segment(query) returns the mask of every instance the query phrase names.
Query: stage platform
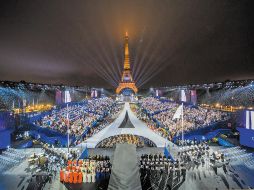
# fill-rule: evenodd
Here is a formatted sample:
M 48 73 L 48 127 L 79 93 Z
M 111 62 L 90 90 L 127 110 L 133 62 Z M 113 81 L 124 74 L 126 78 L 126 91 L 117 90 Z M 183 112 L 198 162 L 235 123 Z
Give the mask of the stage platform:
M 139 165 L 136 153 L 136 149 L 135 145 L 131 144 L 118 144 L 117 143 L 112 162 L 112 169 L 109 183 L 108 190 L 116 190 L 120 189 L 125 190 L 140 190 L 141 188 L 140 176 L 139 169 Z
M 144 137 L 150 140 L 158 147 L 172 146 L 172 142 L 171 142 L 164 138 L 159 135 L 153 131 L 143 122 L 137 118 L 135 114 L 131 111 L 129 103 L 125 103 L 124 107 L 122 111 L 119 115 L 117 119 L 102 130 L 96 134 L 89 138 L 84 142 L 78 145 L 78 147 L 82 147 L 95 148 L 98 143 L 107 138 L 113 136 L 124 134 L 130 134 Z M 124 120 L 125 118 L 126 113 L 127 111 L 130 120 L 134 127 L 135 128 L 119 128 Z

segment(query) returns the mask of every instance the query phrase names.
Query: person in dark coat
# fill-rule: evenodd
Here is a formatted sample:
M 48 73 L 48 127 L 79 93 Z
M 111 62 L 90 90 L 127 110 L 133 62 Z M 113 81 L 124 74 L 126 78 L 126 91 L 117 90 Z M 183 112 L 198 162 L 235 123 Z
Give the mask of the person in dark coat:
M 185 181 L 186 177 L 186 167 L 184 166 L 182 166 L 181 171 L 181 173 L 183 177 L 183 181 Z

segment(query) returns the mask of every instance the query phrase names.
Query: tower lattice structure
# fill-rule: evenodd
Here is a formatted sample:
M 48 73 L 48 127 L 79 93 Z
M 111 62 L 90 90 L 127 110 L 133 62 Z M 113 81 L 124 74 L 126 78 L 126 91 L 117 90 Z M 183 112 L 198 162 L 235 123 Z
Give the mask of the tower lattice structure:
M 128 40 L 129 40 L 128 34 L 126 31 L 124 46 L 124 67 L 121 79 L 117 88 L 116 91 L 117 94 L 121 93 L 122 90 L 126 89 L 130 89 L 135 93 L 139 92 L 138 91 L 138 90 L 132 76 L 130 65 L 129 48 L 129 44 Z

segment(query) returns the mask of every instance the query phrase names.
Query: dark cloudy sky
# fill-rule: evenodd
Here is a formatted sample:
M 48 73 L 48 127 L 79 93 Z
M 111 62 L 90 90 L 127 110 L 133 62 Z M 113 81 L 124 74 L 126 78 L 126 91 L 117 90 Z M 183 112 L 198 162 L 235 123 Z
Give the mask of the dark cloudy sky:
M 133 74 L 138 86 L 157 86 L 218 81 L 229 79 L 239 79 L 254 78 L 254 0 L 159 0 L 97 0 L 15 0 L 0 1 L 0 80 L 11 80 L 18 81 L 23 80 L 31 82 L 54 83 L 73 85 L 107 86 L 114 86 L 120 78 L 120 73 L 123 66 L 123 39 L 125 31 L 128 31 L 130 39 L 130 49 Z

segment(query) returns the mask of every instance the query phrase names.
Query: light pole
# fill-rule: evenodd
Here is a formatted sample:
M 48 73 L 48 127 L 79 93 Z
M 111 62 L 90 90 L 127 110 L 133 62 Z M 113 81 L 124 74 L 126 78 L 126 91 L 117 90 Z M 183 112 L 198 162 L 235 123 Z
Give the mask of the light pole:
M 69 155 L 69 132 L 70 134 L 69 125 L 69 114 L 68 103 L 67 106 L 67 147 L 68 157 Z

